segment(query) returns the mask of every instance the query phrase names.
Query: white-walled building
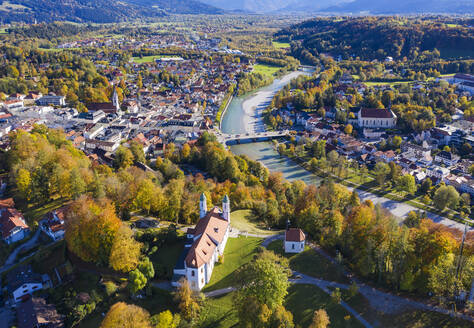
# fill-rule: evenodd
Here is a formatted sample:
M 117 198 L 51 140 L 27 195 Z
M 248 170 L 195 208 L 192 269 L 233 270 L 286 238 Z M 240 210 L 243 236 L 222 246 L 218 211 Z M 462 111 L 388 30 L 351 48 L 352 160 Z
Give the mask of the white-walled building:
M 48 275 L 41 275 L 32 271 L 31 265 L 23 265 L 9 272 L 7 276 L 7 285 L 8 291 L 14 302 L 20 302 L 26 295 L 30 295 L 37 291 L 51 287 L 51 282 Z
M 286 230 L 285 234 L 285 238 L 284 245 L 285 253 L 299 253 L 304 251 L 305 247 L 305 241 L 306 237 L 304 233 L 301 229 L 297 228 L 290 228 Z
M 358 113 L 358 126 L 361 128 L 383 128 L 387 129 L 394 128 L 397 122 L 397 116 L 389 109 L 365 108 L 361 108 Z
M 46 216 L 39 224 L 39 228 L 48 236 L 54 241 L 60 240 L 64 238 L 65 232 L 65 223 L 64 219 L 65 215 L 65 208 L 61 208 L 48 213 Z
M 184 261 L 184 266 L 179 262 L 173 272 L 178 276 L 185 277 L 193 290 L 200 290 L 210 281 L 215 264 L 224 253 L 225 248 L 230 231 L 230 202 L 227 195 L 223 198 L 222 210 L 216 207 L 207 212 L 207 200 L 203 193 L 200 199 L 200 219 L 194 229 L 188 229 L 187 238 L 192 241 Z M 174 286 L 178 285 L 177 281 L 173 281 Z

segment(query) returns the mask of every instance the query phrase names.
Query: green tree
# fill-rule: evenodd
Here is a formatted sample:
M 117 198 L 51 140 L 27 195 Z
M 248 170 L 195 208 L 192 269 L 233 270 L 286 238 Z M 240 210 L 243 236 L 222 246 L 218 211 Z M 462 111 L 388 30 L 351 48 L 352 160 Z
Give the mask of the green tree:
M 135 163 L 141 162 L 139 163 L 144 163 L 146 162 L 145 155 L 143 150 L 143 146 L 139 143 L 136 141 L 134 140 L 130 142 L 130 150 L 133 156 L 134 160 Z
M 272 310 L 277 306 L 282 305 L 289 285 L 288 279 L 291 273 L 290 272 L 287 259 L 282 258 L 270 251 L 262 250 L 253 261 L 245 265 L 238 271 L 237 278 L 237 282 L 240 287 L 239 293 L 239 297 L 244 303 L 247 298 L 254 297 L 260 304 L 266 304 Z
M 143 273 L 140 270 L 136 269 L 129 273 L 128 282 L 128 286 L 132 294 L 136 294 L 137 292 L 141 290 L 145 287 L 147 283 L 147 279 Z
M 127 147 L 121 146 L 116 150 L 115 155 L 114 162 L 114 166 L 116 169 L 127 168 L 131 166 L 134 162 L 134 157 L 131 151 Z
M 449 186 L 441 185 L 436 191 L 433 198 L 433 202 L 435 207 L 439 210 L 444 210 L 447 206 L 451 208 L 454 208 L 458 205 L 460 197 L 459 194 L 453 186 Z
M 410 194 L 414 194 L 416 191 L 416 184 L 415 179 L 412 175 L 408 174 L 405 174 L 398 179 L 397 184 L 397 189 L 401 191 L 404 191 Z
M 390 169 L 388 165 L 386 163 L 382 162 L 378 162 L 375 167 L 374 169 L 374 173 L 376 177 L 377 182 L 381 188 L 384 186 L 388 176 Z

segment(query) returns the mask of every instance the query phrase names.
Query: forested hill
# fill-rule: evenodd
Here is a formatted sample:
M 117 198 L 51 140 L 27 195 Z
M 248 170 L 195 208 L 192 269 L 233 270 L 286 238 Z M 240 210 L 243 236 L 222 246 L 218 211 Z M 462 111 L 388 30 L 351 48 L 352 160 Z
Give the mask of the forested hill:
M 422 13 L 457 13 L 461 14 L 472 13 L 474 12 L 474 0 L 396 0 L 380 0 L 376 1 L 372 0 L 356 0 L 352 2 L 336 6 L 326 8 L 325 11 L 340 12 L 352 12 L 350 13 L 364 12 L 372 14 L 399 14 Z
M 352 57 L 358 57 L 369 60 L 376 59 L 383 59 L 387 56 L 398 58 L 408 57 L 408 59 L 419 58 L 423 51 L 432 51 L 436 49 L 442 52 L 447 48 L 454 57 L 473 58 L 474 50 L 474 28 L 457 24 L 446 24 L 427 19 L 423 20 L 394 17 L 363 17 L 342 19 L 330 18 L 320 18 L 309 20 L 282 30 L 275 34 L 275 39 L 292 42 L 292 51 L 294 56 L 303 61 L 310 61 L 315 56 L 322 53 L 340 56 L 344 59 Z
M 192 0 L 126 0 L 122 1 L 112 0 L 7 0 L 0 0 L 0 23 L 22 22 L 31 23 L 35 21 L 42 22 L 62 21 L 83 22 L 106 23 L 163 16 L 167 13 L 200 14 L 214 14 L 222 12 L 220 9 Z
M 126 0 L 127 2 L 141 6 L 156 8 L 160 8 L 164 10 L 169 13 L 182 14 L 220 14 L 224 13 L 224 10 L 215 7 L 204 3 L 199 1 L 191 0 Z

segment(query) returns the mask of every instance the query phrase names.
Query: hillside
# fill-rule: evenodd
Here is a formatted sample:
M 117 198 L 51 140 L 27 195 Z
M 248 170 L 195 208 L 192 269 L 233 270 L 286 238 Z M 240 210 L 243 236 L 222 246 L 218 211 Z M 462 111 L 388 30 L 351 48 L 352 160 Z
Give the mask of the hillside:
M 201 1 L 210 5 L 228 10 L 234 10 L 252 12 L 267 12 L 276 11 L 281 9 L 289 4 L 299 0 L 236 0 L 232 1 L 224 0 L 203 0 Z
M 369 0 L 355 0 L 355 1 L 337 6 L 332 6 L 325 9 L 324 11 L 333 12 L 347 12 L 356 13 L 361 12 L 373 14 L 397 14 L 420 13 L 457 13 L 462 14 L 474 12 L 474 1 L 470 0 L 400 0 L 396 1 L 390 0 L 381 0 L 377 1 Z
M 159 8 L 165 10 L 166 12 L 178 14 L 222 14 L 224 10 L 202 2 L 193 0 L 125 0 L 132 4 L 146 7 Z
M 474 32 L 472 28 L 460 26 L 452 26 L 429 20 L 420 21 L 394 17 L 363 17 L 348 19 L 318 18 L 294 25 L 276 33 L 275 38 L 285 42 L 292 41 L 292 54 L 302 61 L 308 61 L 308 59 L 321 53 L 326 53 L 344 58 L 355 56 L 365 59 L 371 60 L 375 58 L 384 59 L 387 55 L 395 58 L 412 57 L 418 52 L 448 49 L 466 53 L 474 51 Z
M 217 14 L 223 11 L 217 8 L 192 0 L 124 0 L 126 1 L 107 0 L 0 0 L 0 23 L 21 22 L 32 23 L 36 20 L 40 22 L 65 21 L 80 22 L 108 23 L 163 16 L 167 13 L 186 14 Z

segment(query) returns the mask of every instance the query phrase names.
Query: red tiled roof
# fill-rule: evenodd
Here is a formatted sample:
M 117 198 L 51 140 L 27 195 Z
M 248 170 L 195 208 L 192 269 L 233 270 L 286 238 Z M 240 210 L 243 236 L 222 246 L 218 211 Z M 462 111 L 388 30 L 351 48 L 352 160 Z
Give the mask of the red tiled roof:
M 200 236 L 192 245 L 185 260 L 187 266 L 189 267 L 198 268 L 204 264 L 209 262 L 213 254 L 215 249 L 223 240 L 229 224 L 222 216 L 218 208 L 214 207 L 211 211 L 208 212 L 206 216 L 199 221 L 194 229 L 194 236 Z
M 24 221 L 22 214 L 17 210 L 13 208 L 5 208 L 1 210 L 0 221 L 0 229 L 2 236 L 4 239 L 10 236 L 13 230 L 18 227 L 25 229 L 29 228 Z
M 289 228 L 285 233 L 285 241 L 296 242 L 300 242 L 305 240 L 305 235 L 301 229 L 297 228 Z
M 392 118 L 393 116 L 391 111 L 387 109 L 367 108 L 362 108 L 361 111 L 361 116 L 365 118 Z

